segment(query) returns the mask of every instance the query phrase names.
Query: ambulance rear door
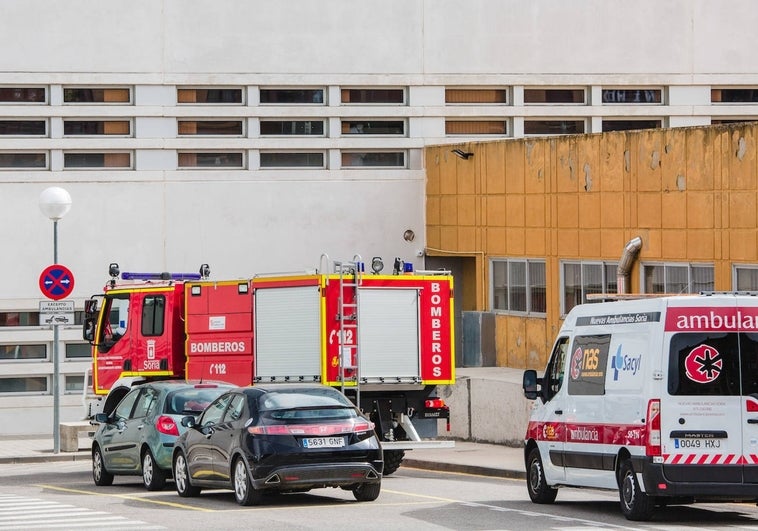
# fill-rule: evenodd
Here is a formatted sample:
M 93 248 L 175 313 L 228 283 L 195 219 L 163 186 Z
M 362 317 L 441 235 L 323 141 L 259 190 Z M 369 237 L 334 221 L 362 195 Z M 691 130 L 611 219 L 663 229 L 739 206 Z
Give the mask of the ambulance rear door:
M 735 296 L 720 296 L 676 299 L 671 301 L 666 313 L 667 363 L 666 394 L 661 399 L 661 444 L 664 474 L 671 482 L 739 483 L 743 481 L 743 447 L 751 432 L 758 432 L 758 424 L 747 424 L 746 411 L 749 399 L 742 397 L 741 348 L 747 348 L 748 336 L 742 341 L 738 329 L 738 316 Z M 754 417 L 758 420 L 758 406 Z M 751 400 L 757 407 L 758 400 Z

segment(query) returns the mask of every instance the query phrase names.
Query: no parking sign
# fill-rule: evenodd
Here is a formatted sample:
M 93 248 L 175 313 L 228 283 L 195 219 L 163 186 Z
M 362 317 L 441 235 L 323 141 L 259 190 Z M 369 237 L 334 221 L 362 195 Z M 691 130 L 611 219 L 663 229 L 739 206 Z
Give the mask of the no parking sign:
M 70 295 L 74 287 L 74 277 L 71 271 L 65 266 L 58 264 L 48 266 L 42 272 L 39 279 L 39 285 L 43 295 L 53 300 L 60 300 Z

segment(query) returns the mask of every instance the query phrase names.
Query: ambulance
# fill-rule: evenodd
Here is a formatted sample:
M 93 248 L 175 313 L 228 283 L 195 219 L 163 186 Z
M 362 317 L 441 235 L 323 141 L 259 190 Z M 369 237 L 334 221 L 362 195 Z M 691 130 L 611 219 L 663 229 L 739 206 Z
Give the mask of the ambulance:
M 524 395 L 534 402 L 525 438 L 525 461 L 528 493 L 534 503 L 553 503 L 559 487 L 585 487 L 618 490 L 622 514 L 629 520 L 649 520 L 657 506 L 716 501 L 756 501 L 758 497 L 758 295 L 744 292 L 651 297 L 621 295 L 617 301 L 580 304 L 568 313 L 556 340 L 543 376 L 539 379 L 534 369 L 523 372 Z

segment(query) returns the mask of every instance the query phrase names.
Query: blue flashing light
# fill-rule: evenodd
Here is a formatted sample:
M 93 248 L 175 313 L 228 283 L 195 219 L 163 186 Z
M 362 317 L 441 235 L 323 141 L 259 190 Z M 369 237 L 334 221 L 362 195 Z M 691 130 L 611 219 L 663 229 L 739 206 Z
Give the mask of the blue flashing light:
M 198 273 L 171 273 L 167 272 L 157 273 L 122 272 L 120 277 L 124 280 L 159 280 L 163 281 L 174 280 L 199 280 L 203 277 Z

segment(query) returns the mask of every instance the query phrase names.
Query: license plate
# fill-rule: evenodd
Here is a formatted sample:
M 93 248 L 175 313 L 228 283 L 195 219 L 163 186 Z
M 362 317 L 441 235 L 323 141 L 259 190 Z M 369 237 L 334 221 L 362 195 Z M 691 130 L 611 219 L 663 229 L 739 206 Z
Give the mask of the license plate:
M 305 448 L 330 448 L 345 447 L 345 442 L 344 437 L 319 437 L 315 438 L 304 438 L 302 442 Z

